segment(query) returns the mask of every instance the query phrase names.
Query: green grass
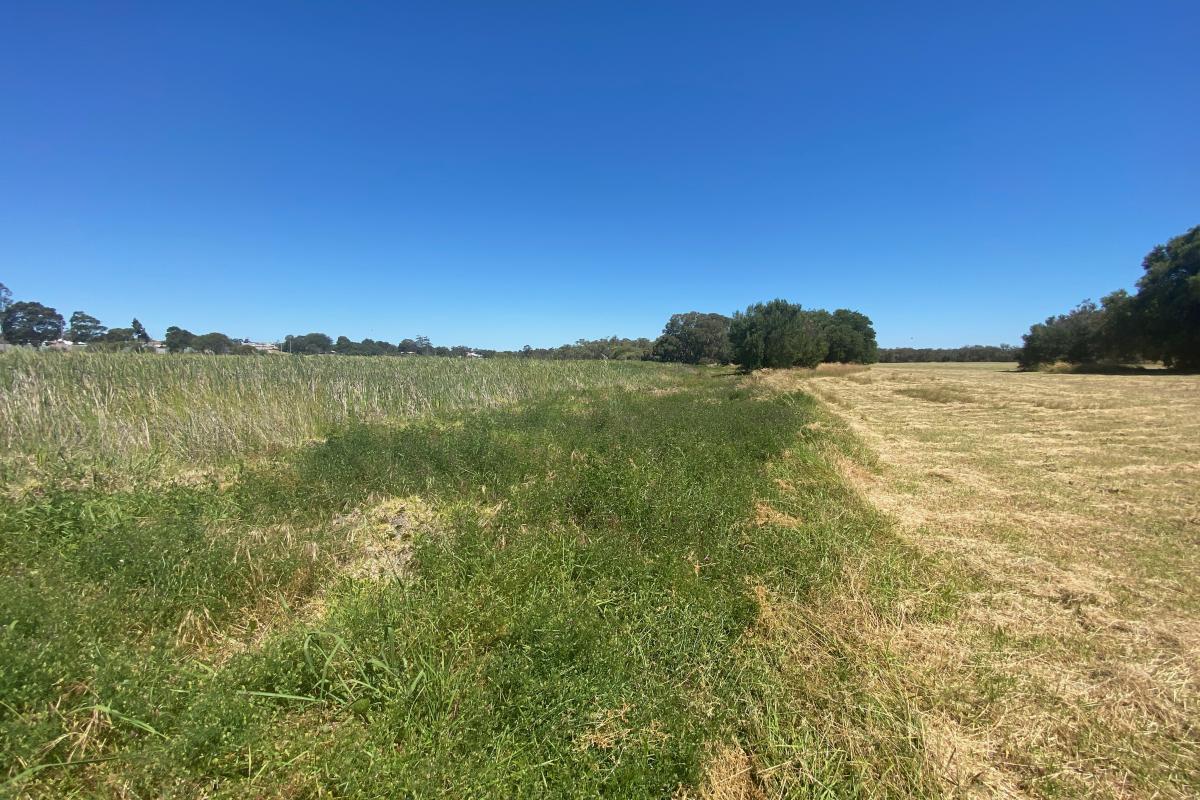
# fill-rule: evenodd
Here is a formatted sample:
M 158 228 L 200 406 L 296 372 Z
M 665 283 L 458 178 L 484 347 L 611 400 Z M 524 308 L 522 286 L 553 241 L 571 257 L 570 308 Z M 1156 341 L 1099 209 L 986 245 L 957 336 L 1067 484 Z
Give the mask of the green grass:
M 766 631 L 761 595 L 798 618 L 840 580 L 846 558 L 871 548 L 898 553 L 882 522 L 845 487 L 823 455 L 838 444 L 812 399 L 802 394 L 755 395 L 723 372 L 620 365 L 433 365 L 426 377 L 509 380 L 479 403 L 442 399 L 398 423 L 365 416 L 324 421 L 325 439 L 248 464 L 221 482 L 42 488 L 0 502 L 0 532 L 6 575 L 0 594 L 0 745 L 10 792 L 36 797 L 667 797 L 699 791 L 715 752 L 732 745 L 749 755 L 748 784 L 770 796 L 845 797 L 930 793 L 916 728 L 902 707 L 871 687 L 875 669 L 810 618 L 808 639 Z M 386 498 L 419 498 L 432 516 L 406 533 L 415 552 L 405 569 L 377 578 L 352 577 L 364 541 L 347 530 Z M 848 746 L 854 728 L 871 731 L 869 750 Z M 777 508 L 783 518 L 755 523 L 758 503 Z M 285 361 L 279 370 L 337 369 Z M 347 370 L 374 370 L 356 359 Z

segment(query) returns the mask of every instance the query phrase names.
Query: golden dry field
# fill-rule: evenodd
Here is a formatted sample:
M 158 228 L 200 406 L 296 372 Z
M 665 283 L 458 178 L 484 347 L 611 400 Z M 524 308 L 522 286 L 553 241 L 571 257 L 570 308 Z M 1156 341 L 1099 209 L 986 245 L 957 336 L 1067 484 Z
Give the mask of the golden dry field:
M 864 462 L 843 461 L 843 471 L 870 501 L 895 520 L 900 535 L 939 578 L 908 587 L 890 612 L 854 622 L 894 666 L 901 691 L 920 720 L 930 761 L 951 795 L 982 796 L 1197 797 L 1200 787 L 1200 377 L 1158 374 L 1108 375 L 1022 373 L 998 364 L 896 365 L 840 373 L 810 373 L 806 387 L 829 405 L 868 446 Z M 954 593 L 953 611 L 941 619 L 904 613 L 940 590 Z

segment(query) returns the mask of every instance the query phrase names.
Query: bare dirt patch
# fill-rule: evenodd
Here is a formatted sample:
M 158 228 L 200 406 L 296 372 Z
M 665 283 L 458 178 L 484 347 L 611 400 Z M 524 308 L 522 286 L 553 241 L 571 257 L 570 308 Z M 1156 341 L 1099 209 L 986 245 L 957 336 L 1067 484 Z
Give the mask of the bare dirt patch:
M 419 496 L 401 497 L 374 498 L 373 502 L 336 520 L 335 524 L 344 527 L 350 550 L 354 555 L 344 568 L 344 573 L 353 578 L 398 578 L 408 575 L 417 537 L 435 532 L 437 528 L 437 512 Z

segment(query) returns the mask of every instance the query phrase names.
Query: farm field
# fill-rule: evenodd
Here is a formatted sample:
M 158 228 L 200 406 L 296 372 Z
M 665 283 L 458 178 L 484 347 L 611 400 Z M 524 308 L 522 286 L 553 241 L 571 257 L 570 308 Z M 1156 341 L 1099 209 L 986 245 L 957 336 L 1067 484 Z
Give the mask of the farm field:
M 1004 796 L 1023 797 L 1191 797 L 1200 781 L 1196 734 L 1200 489 L 1200 377 L 1022 374 L 1002 365 L 882 365 L 752 373 L 647 363 L 15 353 L 0 355 L 3 491 L 0 501 L 0 742 L 3 794 L 21 797 L 623 797 L 728 798 Z
M 841 380 L 819 379 L 806 382 L 879 458 L 875 471 L 849 463 L 844 472 L 865 497 L 895 520 L 901 537 L 931 559 L 958 597 L 956 613 L 934 623 L 904 616 L 875 620 L 871 635 L 884 639 L 924 730 L 926 747 L 946 787 L 978 796 L 1195 797 L 1200 791 L 1200 376 L 1014 373 L 1008 364 L 879 365 Z

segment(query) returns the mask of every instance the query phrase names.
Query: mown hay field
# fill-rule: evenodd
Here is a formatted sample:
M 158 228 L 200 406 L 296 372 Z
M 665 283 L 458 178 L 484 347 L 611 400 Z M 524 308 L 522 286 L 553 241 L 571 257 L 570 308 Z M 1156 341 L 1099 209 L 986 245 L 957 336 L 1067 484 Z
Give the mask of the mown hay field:
M 1196 797 L 1200 791 L 1200 377 L 1161 374 L 1113 375 L 1018 373 L 1010 365 L 878 365 L 842 380 L 814 379 L 805 382 L 879 458 L 876 470 L 846 462 L 844 472 L 866 498 L 896 521 L 901 537 L 938 565 L 939 581 L 957 593 L 957 612 L 933 624 L 900 616 L 880 621 L 872 635 L 885 639 L 945 786 L 977 796 Z

